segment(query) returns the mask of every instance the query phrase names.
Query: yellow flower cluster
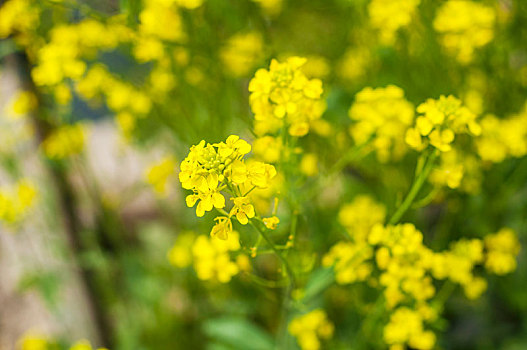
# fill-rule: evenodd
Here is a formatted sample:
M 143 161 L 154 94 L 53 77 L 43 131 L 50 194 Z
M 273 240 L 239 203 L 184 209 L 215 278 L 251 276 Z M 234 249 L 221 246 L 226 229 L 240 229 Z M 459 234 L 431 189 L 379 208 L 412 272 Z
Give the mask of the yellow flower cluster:
M 117 114 L 117 121 L 125 137 L 128 137 L 133 129 L 135 128 L 136 118 L 143 118 L 149 113 L 152 107 L 152 101 L 146 92 L 135 87 L 131 84 L 120 79 L 114 76 L 102 65 L 94 65 L 89 69 L 85 75 L 76 82 L 76 90 L 81 97 L 89 101 L 104 96 L 108 107 Z
M 122 81 L 116 78 L 109 73 L 104 66 L 97 65 L 91 68 L 85 76 L 77 84 L 77 90 L 85 99 L 92 99 L 102 92 L 106 97 L 106 102 L 109 108 L 118 113 L 132 113 L 136 115 L 145 115 L 151 110 L 151 100 L 147 95 L 130 84 Z
M 372 270 L 372 266 L 370 260 L 373 256 L 373 250 L 371 246 L 364 242 L 355 243 L 349 242 L 337 242 L 322 259 L 322 266 L 327 267 L 334 266 L 336 282 L 340 284 L 350 284 L 359 281 L 363 281 L 370 277 Z
M 427 262 L 425 258 L 430 252 L 423 244 L 423 238 L 421 233 L 411 224 L 405 224 L 385 227 L 381 224 L 377 224 L 372 229 L 368 238 L 370 244 L 378 247 L 375 258 L 378 267 L 382 272 L 380 276 L 380 284 L 385 288 L 384 293 L 388 307 L 393 308 L 402 302 L 407 298 L 422 302 L 431 298 L 435 294 L 435 289 L 429 276 L 426 276 Z
M 385 221 L 386 215 L 386 209 L 382 204 L 378 203 L 369 195 L 357 195 L 352 202 L 343 205 L 340 210 L 338 216 L 339 223 L 344 227 L 355 242 L 365 242 L 370 231 L 375 224 L 382 223 Z
M 199 279 L 204 280 L 216 281 L 222 283 L 226 283 L 230 281 L 232 277 L 242 271 L 247 271 L 251 269 L 250 262 L 248 256 L 237 252 L 236 260 L 232 260 L 231 253 L 240 251 L 239 236 L 237 232 L 233 231 L 226 240 L 220 240 L 215 237 L 198 236 L 193 232 L 190 231 L 179 234 L 175 243 L 167 253 L 167 257 L 171 265 L 177 268 L 186 268 L 192 264 Z
M 19 116 L 27 114 L 33 111 L 37 108 L 38 104 L 37 98 L 33 92 L 29 91 L 19 91 L 13 101 L 12 106 L 12 111 L 15 118 Z
M 58 345 L 47 337 L 41 334 L 32 331 L 28 331 L 18 340 L 17 349 L 20 350 L 43 350 L 56 349 Z M 73 344 L 68 350 L 93 350 L 93 349 L 89 341 L 85 340 L 80 340 Z M 108 350 L 105 348 L 95 348 L 98 350 Z
M 42 148 L 46 156 L 52 159 L 62 159 L 79 154 L 83 151 L 85 144 L 86 126 L 78 122 L 77 124 L 61 126 L 52 132 L 42 143 Z
M 476 265 L 481 264 L 484 258 L 483 251 L 483 243 L 478 239 L 462 239 L 462 240 L 452 243 L 448 251 L 429 254 L 429 268 L 434 278 L 441 280 L 448 279 L 453 282 L 459 284 L 463 287 L 465 294 L 469 299 L 476 299 L 486 290 L 487 284 L 484 279 L 473 275 L 473 271 Z
M 130 40 L 132 33 L 124 24 L 114 23 L 105 24 L 99 21 L 92 19 L 86 19 L 76 24 L 60 25 L 53 28 L 50 35 L 50 42 L 39 49 L 37 53 L 37 65 L 32 71 L 32 77 L 36 84 L 40 86 L 56 86 L 60 84 L 67 78 L 74 80 L 80 79 L 86 71 L 87 66 L 84 60 L 84 57 L 96 56 L 98 50 L 109 50 L 113 49 L 122 41 Z
M 484 239 L 485 246 L 487 251 L 485 262 L 485 268 L 489 271 L 498 275 L 503 275 L 514 271 L 516 267 L 516 257 L 520 250 L 520 244 L 515 232 L 509 228 L 504 228 L 494 234 L 487 235 Z
M 166 157 L 159 162 L 151 166 L 146 172 L 145 176 L 147 181 L 153 188 L 157 194 L 162 196 L 167 193 L 167 184 L 169 177 L 175 173 L 176 163 L 173 157 Z
M 450 0 L 445 2 L 439 9 L 433 24 L 435 29 L 440 35 L 440 40 L 443 47 L 461 63 L 467 63 L 473 60 L 475 50 L 486 45 L 492 40 L 494 35 L 493 30 L 496 14 L 492 8 L 479 2 L 460 0 Z
M 384 339 L 386 343 L 390 345 L 390 350 L 400 349 L 404 349 L 404 344 L 408 344 L 411 348 L 422 350 L 426 350 L 434 348 L 436 337 L 432 331 L 424 329 L 424 324 L 425 318 L 419 311 L 404 307 L 399 307 L 390 317 L 389 323 L 384 328 Z
M 183 29 L 183 22 L 180 14 L 178 10 L 178 5 L 186 5 L 187 8 L 199 7 L 203 1 L 197 0 L 193 1 L 159 0 L 149 0 L 144 2 L 144 6 L 139 15 L 140 24 L 138 30 L 137 39 L 134 43 L 133 52 L 134 56 L 138 62 L 147 62 L 153 60 L 160 60 L 165 54 L 165 48 L 162 41 L 182 41 L 186 39 L 186 35 Z
M 253 143 L 253 154 L 264 161 L 270 163 L 275 163 L 279 161 L 283 151 L 285 151 L 282 143 L 281 138 L 268 135 L 261 137 L 257 138 Z
M 317 55 L 310 55 L 306 57 L 306 63 L 302 66 L 302 70 L 306 76 L 306 77 L 311 78 L 316 78 L 321 79 L 325 78 L 330 74 L 331 70 L 330 63 L 325 57 Z
M 172 247 L 167 253 L 167 257 L 170 263 L 174 266 L 178 268 L 184 268 L 188 266 L 192 263 L 192 246 L 195 240 L 196 236 L 194 232 L 190 231 L 188 232 L 183 232 L 178 235 L 175 243 Z
M 93 349 L 90 342 L 87 340 L 80 340 L 71 346 L 69 350 L 93 350 Z M 97 348 L 97 350 L 106 350 L 108 349 L 102 348 Z
M 282 4 L 283 0 L 252 0 L 253 2 L 258 3 L 267 14 L 272 15 L 278 15 L 280 12 L 282 8 Z
M 461 101 L 451 95 L 447 97 L 443 96 L 436 100 L 429 99 L 417 107 L 417 112 L 422 114 L 416 118 L 415 126 L 407 130 L 405 138 L 407 144 L 417 150 L 422 150 L 430 144 L 442 152 L 446 152 L 451 150 L 455 135 L 463 133 L 468 133 L 478 136 L 481 132 L 481 127 L 476 120 L 477 116 L 466 107 L 461 105 Z
M 222 216 L 215 218 L 217 222 L 210 234 L 225 240 L 232 229 L 231 217 L 234 216 L 243 225 L 247 224 L 249 219 L 255 216 L 255 211 L 246 194 L 254 189 L 264 189 L 269 187 L 272 179 L 277 174 L 274 166 L 256 161 L 245 162 L 244 156 L 252 150 L 250 144 L 235 135 L 230 135 L 225 142 L 207 144 L 202 140 L 198 145 L 192 146 L 188 155 L 181 163 L 179 177 L 182 187 L 193 191 L 193 194 L 186 196 L 187 206 L 192 207 L 199 201 L 196 208 L 196 215 L 200 217 L 214 208 L 221 209 L 225 207 L 225 198 L 220 191 L 224 190 L 229 193 L 234 204 L 228 216 Z
M 299 345 L 302 350 L 317 350 L 321 348 L 321 340 L 328 339 L 332 337 L 334 330 L 334 326 L 327 317 L 325 311 L 321 309 L 316 309 L 306 314 L 295 318 L 289 324 L 288 329 L 291 334 L 296 337 Z
M 8 224 L 13 224 L 19 222 L 33 206 L 37 195 L 37 191 L 34 185 L 29 180 L 19 180 L 15 187 L 4 187 L 0 188 L 0 221 L 3 221 Z
M 244 33 L 238 33 L 230 38 L 220 52 L 220 57 L 227 70 L 235 77 L 242 77 L 251 72 L 257 62 L 261 60 L 263 56 L 263 40 L 259 32 L 254 31 Z
M 281 63 L 274 59 L 271 62 L 269 70 L 259 68 L 249 85 L 251 108 L 255 116 L 255 133 L 259 136 L 266 134 L 272 134 L 285 127 L 290 135 L 299 137 L 306 135 L 309 131 L 311 122 L 321 117 L 325 109 L 325 103 L 321 99 L 322 91 L 322 82 L 318 79 L 308 79 L 300 68 L 305 64 L 306 59 L 298 57 L 291 57 Z
M 420 2 L 420 0 L 372 0 L 368 6 L 368 11 L 371 25 L 379 31 L 381 42 L 390 46 L 395 40 L 395 33 L 401 28 L 408 25 Z
M 407 151 L 407 147 L 404 141 L 405 131 L 412 125 L 414 117 L 414 106 L 404 98 L 404 91 L 396 86 L 390 85 L 385 88 L 378 88 L 374 89 L 367 87 L 356 94 L 354 102 L 349 111 L 350 118 L 355 122 L 351 127 L 350 132 L 356 144 L 363 144 L 371 140 L 379 160 L 385 162 L 391 159 L 398 159 Z
M 374 225 L 385 222 L 386 210 L 384 206 L 376 202 L 369 195 L 359 195 L 350 203 L 343 205 L 339 212 L 338 217 L 339 223 L 345 228 L 353 242 L 339 242 L 333 246 L 327 254 L 322 258 L 322 265 L 326 267 L 333 266 L 335 273 L 337 283 L 342 284 L 348 284 L 357 281 L 363 281 L 370 277 L 372 270 L 371 258 L 373 257 L 373 249 L 367 242 L 368 234 Z
M 36 30 L 39 22 L 40 11 L 33 1 L 29 0 L 9 0 L 4 2 L 0 8 L 0 39 L 3 39 L 14 33 L 18 38 L 16 39 L 27 39 L 23 37 L 29 32 Z
M 368 67 L 370 67 L 374 59 L 371 53 L 369 48 L 361 46 L 357 47 L 348 48 L 338 63 L 338 77 L 351 82 L 356 82 L 360 78 L 364 76 L 367 71 Z
M 192 247 L 192 253 L 195 271 L 199 279 L 217 281 L 222 283 L 226 283 L 230 281 L 232 277 L 238 273 L 240 269 L 236 262 L 231 260 L 230 253 L 240 250 L 239 237 L 237 231 L 231 231 L 228 238 L 224 240 L 220 240 L 214 237 L 208 237 L 201 235 L 197 237 Z
M 482 132 L 481 136 L 476 141 L 476 145 L 478 154 L 482 160 L 497 163 L 501 162 L 508 157 L 521 157 L 527 154 L 527 104 L 520 114 L 504 119 L 499 119 L 494 116 L 490 115 L 485 116 L 481 121 Z
M 440 165 L 432 170 L 429 180 L 432 184 L 440 186 L 447 186 L 452 189 L 458 188 L 461 184 L 464 174 L 464 166 L 462 156 L 459 152 L 454 149 L 450 150 L 451 151 L 441 153 Z

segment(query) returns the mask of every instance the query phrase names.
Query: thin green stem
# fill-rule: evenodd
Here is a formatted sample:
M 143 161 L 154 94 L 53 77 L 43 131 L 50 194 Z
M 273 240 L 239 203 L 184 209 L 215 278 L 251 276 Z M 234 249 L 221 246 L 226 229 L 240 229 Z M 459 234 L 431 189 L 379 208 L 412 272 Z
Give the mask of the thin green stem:
M 296 284 L 293 271 L 288 262 L 282 253 L 275 245 L 265 231 L 259 227 L 254 223 L 252 219 L 249 222 L 260 234 L 281 261 L 285 269 L 285 271 L 290 281 L 290 284 L 293 290 L 295 288 Z
M 254 282 L 259 285 L 263 287 L 270 288 L 281 288 L 286 287 L 288 283 L 288 279 L 284 279 L 276 281 L 268 280 L 254 274 L 250 273 L 247 273 L 248 277 Z
M 438 155 L 438 151 L 434 150 L 427 158 L 424 163 L 421 173 L 420 171 L 416 176 L 416 178 L 409 191 L 407 195 L 401 204 L 397 209 L 390 219 L 388 223 L 392 225 L 397 223 L 405 213 L 410 207 L 418 193 L 428 177 L 435 163 L 435 161 Z

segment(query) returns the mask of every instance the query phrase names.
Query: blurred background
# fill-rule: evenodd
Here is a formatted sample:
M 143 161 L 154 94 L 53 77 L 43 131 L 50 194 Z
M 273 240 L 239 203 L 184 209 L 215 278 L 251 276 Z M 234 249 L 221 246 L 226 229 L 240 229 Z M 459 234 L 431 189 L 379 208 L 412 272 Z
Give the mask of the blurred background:
M 326 106 L 319 132 L 301 139 L 298 144 L 316 155 L 321 169 L 331 167 L 340 151 L 351 145 L 349 109 L 357 92 L 366 87 L 399 86 L 414 106 L 441 95 L 455 95 L 476 114 L 503 119 L 526 114 L 527 80 L 527 2 L 520 0 L 470 1 L 480 6 L 445 10 L 446 1 L 428 0 L 385 1 L 373 0 L 123 0 L 119 1 L 9 0 L 0 3 L 0 349 L 17 349 L 24 334 L 53 339 L 54 349 L 62 349 L 82 338 L 96 345 L 116 349 L 266 349 L 277 328 L 278 291 L 250 284 L 241 276 L 228 284 L 202 283 L 190 265 L 169 256 L 178 237 L 209 233 L 212 217 L 202 221 L 185 205 L 176 170 L 191 146 L 202 140 L 218 142 L 235 133 L 248 140 L 255 138 L 248 89 L 249 82 L 259 68 L 268 68 L 271 58 L 306 57 L 305 76 L 322 79 Z M 527 232 L 527 159 L 520 155 L 482 160 L 459 190 L 442 189 L 431 204 L 407 216 L 425 233 L 425 241 L 434 249 L 447 249 L 450 241 L 463 237 L 481 237 L 506 225 L 515 229 L 525 245 Z M 488 277 L 488 291 L 477 301 L 469 301 L 456 291 L 446 303 L 442 319 L 437 324 L 439 349 L 527 349 L 527 288 L 526 249 L 521 250 L 514 274 Z M 416 156 L 410 154 L 396 161 L 382 162 L 372 155 L 350 165 L 306 208 L 298 230 L 309 233 L 309 253 L 325 252 L 338 235 L 336 216 L 340 204 L 363 192 L 371 193 L 390 210 L 411 183 Z M 341 286 L 333 286 L 319 297 L 338 329 L 330 349 L 381 349 L 387 346 L 375 342 L 375 330 L 359 338 L 361 317 L 354 303 L 370 289 L 360 287 L 351 295 Z M 262 273 L 271 276 L 277 262 L 270 259 L 259 262 Z M 319 259 L 304 257 L 303 266 L 319 264 Z M 9 193 L 18 193 L 18 202 L 9 201 Z

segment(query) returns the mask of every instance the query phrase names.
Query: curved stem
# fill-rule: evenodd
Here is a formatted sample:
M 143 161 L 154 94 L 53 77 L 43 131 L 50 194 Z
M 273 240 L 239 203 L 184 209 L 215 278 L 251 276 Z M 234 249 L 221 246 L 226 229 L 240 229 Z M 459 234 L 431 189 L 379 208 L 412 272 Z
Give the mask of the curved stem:
M 409 209 L 419 191 L 428 177 L 435 163 L 435 161 L 438 155 L 438 151 L 434 150 L 427 158 L 424 162 L 422 169 L 418 174 L 407 195 L 401 204 L 397 209 L 390 219 L 388 223 L 392 225 L 397 223 L 408 209 Z

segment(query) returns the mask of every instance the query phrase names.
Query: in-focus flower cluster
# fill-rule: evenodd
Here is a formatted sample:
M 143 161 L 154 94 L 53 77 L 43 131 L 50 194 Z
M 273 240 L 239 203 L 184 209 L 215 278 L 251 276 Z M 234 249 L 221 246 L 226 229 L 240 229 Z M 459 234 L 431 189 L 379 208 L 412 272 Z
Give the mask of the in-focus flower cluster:
M 46 138 L 42 144 L 42 148 L 46 156 L 52 159 L 61 159 L 82 153 L 85 145 L 86 126 L 80 123 L 72 125 L 65 125 L 60 127 L 55 130 Z
M 321 340 L 326 340 L 332 337 L 334 330 L 334 326 L 328 318 L 325 312 L 321 309 L 316 309 L 304 315 L 296 317 L 291 321 L 288 327 L 289 333 L 296 337 L 299 345 L 302 350 L 316 350 L 321 349 L 322 345 Z
M 477 136 L 481 133 L 481 127 L 476 120 L 477 116 L 466 107 L 462 105 L 460 100 L 450 95 L 449 97 L 441 96 L 438 100 L 429 99 L 417 107 L 417 112 L 422 114 L 416 118 L 415 126 L 407 130 L 405 139 L 408 145 L 417 150 L 423 150 L 429 144 L 442 152 L 450 151 L 456 135 L 466 133 Z
M 494 25 L 496 16 L 492 8 L 479 2 L 462 0 L 451 0 L 444 2 L 439 9 L 433 24 L 435 29 L 440 35 L 440 40 L 443 47 L 461 63 L 468 63 L 473 60 L 475 50 L 488 44 L 494 38 Z
M 207 144 L 202 140 L 198 145 L 192 146 L 188 155 L 181 163 L 179 177 L 182 187 L 193 191 L 193 194 L 187 196 L 186 202 L 189 207 L 193 207 L 197 202 L 196 215 L 200 217 L 214 208 L 221 209 L 225 207 L 226 203 L 225 198 L 221 191 L 229 192 L 233 206 L 228 216 L 222 216 L 215 218 L 217 222 L 210 234 L 225 240 L 232 229 L 231 217 L 235 217 L 243 225 L 247 224 L 249 219 L 255 216 L 255 209 L 247 197 L 248 193 L 256 189 L 265 189 L 269 187 L 276 174 L 275 166 L 256 161 L 245 161 L 244 157 L 252 150 L 250 144 L 235 135 L 230 135 L 225 142 Z
M 28 180 L 24 179 L 19 181 L 15 186 L 0 187 L 0 221 L 3 221 L 8 224 L 15 224 L 21 220 L 33 206 L 37 195 L 37 191 L 34 185 Z
M 396 86 L 390 85 L 385 88 L 378 88 L 374 89 L 367 87 L 356 94 L 355 101 L 349 111 L 350 118 L 355 122 L 351 127 L 350 132 L 356 144 L 360 145 L 372 140 L 372 145 L 376 153 L 379 160 L 385 162 L 391 159 L 397 160 L 406 152 L 408 148 L 404 141 L 405 132 L 412 125 L 414 117 L 414 106 L 404 98 L 404 91 Z
M 249 85 L 251 108 L 255 116 L 255 131 L 258 136 L 275 133 L 283 128 L 287 128 L 290 135 L 299 137 L 306 135 L 309 131 L 311 122 L 321 117 L 325 109 L 325 103 L 321 99 L 322 91 L 322 82 L 318 79 L 308 79 L 300 68 L 305 64 L 306 58 L 291 57 L 281 63 L 274 59 L 271 62 L 269 70 L 263 69 L 258 70 Z
M 368 11 L 371 25 L 379 31 L 380 39 L 383 44 L 391 45 L 395 40 L 396 32 L 401 28 L 407 26 L 410 22 L 421 0 L 372 0 L 368 6 Z

